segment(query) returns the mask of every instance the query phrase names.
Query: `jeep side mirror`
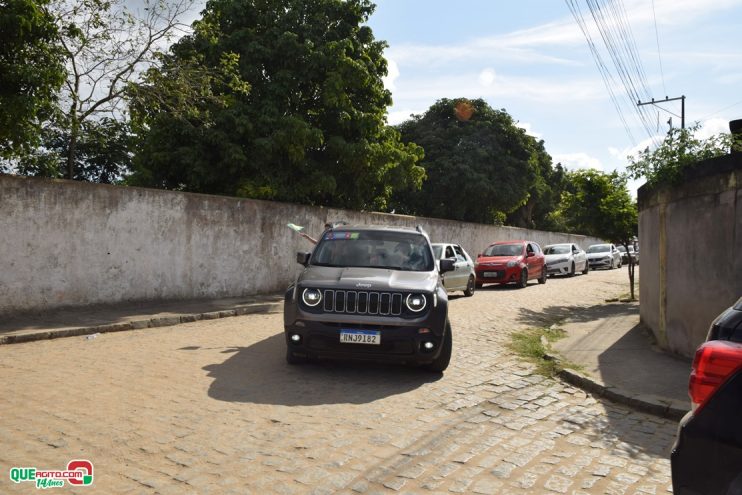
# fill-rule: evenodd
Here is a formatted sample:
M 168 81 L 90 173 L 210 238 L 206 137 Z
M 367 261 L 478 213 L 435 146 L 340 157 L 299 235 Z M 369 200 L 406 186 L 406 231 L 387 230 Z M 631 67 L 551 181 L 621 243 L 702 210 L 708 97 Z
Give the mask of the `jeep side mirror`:
M 527 255 L 527 257 L 531 257 L 535 256 L 535 252 L 528 252 Z
M 453 271 L 455 268 L 455 260 L 448 258 L 444 259 L 440 259 L 440 268 L 439 270 L 441 274 L 446 272 Z
M 296 262 L 304 266 L 307 266 L 308 264 L 311 253 L 307 252 L 297 252 L 296 257 Z

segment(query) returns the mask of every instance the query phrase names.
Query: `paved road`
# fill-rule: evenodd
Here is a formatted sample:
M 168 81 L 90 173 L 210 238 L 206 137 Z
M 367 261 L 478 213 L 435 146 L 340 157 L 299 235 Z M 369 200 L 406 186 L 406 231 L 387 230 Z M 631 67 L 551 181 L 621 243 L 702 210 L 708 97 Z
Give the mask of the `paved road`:
M 70 458 L 87 458 L 95 464 L 93 489 L 64 487 L 58 493 L 283 493 L 458 493 L 499 494 L 550 493 L 660 494 L 670 491 L 668 452 L 676 429 L 673 423 L 592 398 L 572 387 L 538 375 L 505 348 L 511 331 L 545 324 L 626 291 L 626 272 L 618 270 L 530 285 L 525 289 L 497 288 L 478 291 L 473 298 L 456 298 L 450 307 L 455 349 L 451 366 L 441 378 L 410 368 L 330 363 L 292 367 L 285 365 L 281 314 L 257 315 L 198 322 L 143 331 L 106 334 L 91 340 L 80 337 L 0 347 L 0 475 L 0 493 L 32 493 L 33 487 L 8 482 L 9 467 L 63 468 Z

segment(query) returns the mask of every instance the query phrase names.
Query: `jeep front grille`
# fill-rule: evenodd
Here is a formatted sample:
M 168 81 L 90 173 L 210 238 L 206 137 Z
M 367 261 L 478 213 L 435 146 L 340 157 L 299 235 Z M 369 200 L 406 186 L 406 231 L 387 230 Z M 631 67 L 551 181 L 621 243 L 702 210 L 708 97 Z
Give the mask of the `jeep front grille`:
M 400 293 L 378 292 L 351 291 L 341 290 L 325 290 L 323 293 L 323 308 L 325 312 L 330 313 L 357 314 L 363 314 L 389 316 L 397 316 L 401 315 L 403 306 L 403 295 Z

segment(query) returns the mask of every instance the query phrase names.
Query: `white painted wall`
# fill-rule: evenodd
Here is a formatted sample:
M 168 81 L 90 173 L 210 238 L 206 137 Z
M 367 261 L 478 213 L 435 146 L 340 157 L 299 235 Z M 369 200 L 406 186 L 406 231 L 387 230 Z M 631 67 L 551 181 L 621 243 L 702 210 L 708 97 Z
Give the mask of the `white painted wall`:
M 355 224 L 423 225 L 433 242 L 458 242 L 474 257 L 492 241 L 514 239 L 534 240 L 542 245 L 560 242 L 576 242 L 585 246 L 600 240 L 580 236 L 434 219 L 313 207 L 292 204 L 167 191 L 0 175 L 0 314 L 59 307 L 128 301 L 228 297 L 280 291 L 288 285 L 300 269 L 295 260 L 295 251 L 312 249 L 310 243 L 285 226 L 289 222 L 304 226 L 310 235 L 319 236 L 325 222 L 342 220 Z

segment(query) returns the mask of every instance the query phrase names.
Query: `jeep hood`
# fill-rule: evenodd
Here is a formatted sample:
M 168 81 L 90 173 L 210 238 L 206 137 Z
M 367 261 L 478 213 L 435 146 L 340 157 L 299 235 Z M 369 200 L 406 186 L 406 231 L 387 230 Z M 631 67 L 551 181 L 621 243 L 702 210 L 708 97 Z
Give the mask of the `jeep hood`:
M 390 270 L 392 269 L 349 267 L 327 267 L 309 265 L 299 277 L 297 285 L 308 287 L 379 291 L 416 291 L 433 292 L 436 288 L 439 276 L 437 271 L 425 272 Z

